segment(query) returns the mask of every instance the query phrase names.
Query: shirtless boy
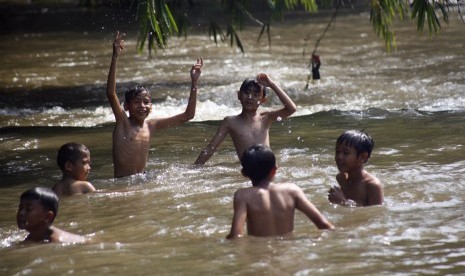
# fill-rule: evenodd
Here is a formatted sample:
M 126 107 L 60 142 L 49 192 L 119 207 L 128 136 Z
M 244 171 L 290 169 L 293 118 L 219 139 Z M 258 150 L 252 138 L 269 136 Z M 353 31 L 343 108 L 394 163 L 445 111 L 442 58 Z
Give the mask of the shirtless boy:
M 240 160 L 244 151 L 251 146 L 255 144 L 263 144 L 269 146 L 269 130 L 272 124 L 279 118 L 284 119 L 288 117 L 296 111 L 296 105 L 280 87 L 277 83 L 275 83 L 267 74 L 259 74 L 256 78 L 256 80 L 248 79 L 243 82 L 237 94 L 239 100 L 242 106 L 242 111 L 239 115 L 225 117 L 222 123 L 214 136 L 206 147 L 202 151 L 194 163 L 204 165 L 229 133 L 231 137 L 237 154 Z M 276 94 L 285 107 L 281 109 L 269 112 L 257 113 L 258 107 L 266 101 L 265 87 L 270 87 Z
M 81 243 L 85 242 L 85 238 L 82 236 L 70 233 L 53 226 L 51 226 L 57 214 L 58 208 L 58 196 L 49 188 L 36 187 L 28 190 L 23 193 L 20 198 L 20 202 L 17 213 L 17 224 L 19 229 L 23 229 L 29 232 L 29 234 L 24 241 L 29 242 L 45 242 L 68 243 Z
M 65 196 L 69 196 L 77 194 L 83 194 L 96 191 L 93 185 L 89 182 L 87 180 L 91 168 L 90 165 L 91 160 L 90 157 L 90 153 L 87 147 L 81 144 L 73 142 L 63 144 L 60 148 L 57 155 L 57 163 L 62 172 L 62 179 L 55 184 L 52 189 L 59 197 Z
M 269 147 L 262 145 L 254 145 L 245 151 L 241 159 L 242 171 L 243 175 L 250 178 L 253 187 L 239 189 L 234 195 L 234 213 L 232 223 L 231 230 L 227 238 L 230 239 L 242 236 L 244 225 L 247 221 L 247 231 L 249 235 L 258 236 L 269 236 L 284 235 L 292 232 L 294 227 L 294 218 L 295 208 L 304 213 L 319 229 L 334 229 L 334 227 L 318 210 L 307 198 L 302 190 L 296 184 L 277 184 L 271 183 L 274 177 L 277 169 L 275 161 L 275 156 Z
M 374 141 L 365 131 L 349 130 L 340 135 L 336 143 L 336 147 L 335 160 L 340 173 L 336 177 L 340 187 L 335 186 L 329 189 L 328 200 L 333 203 L 348 206 L 358 206 L 383 205 L 383 186 L 379 179 L 369 173 L 364 169 L 364 165 L 368 160 L 371 155 L 372 150 L 374 146 Z
M 142 86 L 137 86 L 127 91 L 125 95 L 124 110 L 121 106 L 116 93 L 116 74 L 118 57 L 124 47 L 124 42 L 118 32 L 113 43 L 113 54 L 107 82 L 107 96 L 115 116 L 116 124 L 113 134 L 113 151 L 114 177 L 121 177 L 128 176 L 143 172 L 146 166 L 151 139 L 155 132 L 165 128 L 174 127 L 190 120 L 195 116 L 197 89 L 197 85 L 203 63 L 203 59 L 197 59 L 197 63 L 193 65 L 190 71 L 191 83 L 191 90 L 186 110 L 182 113 L 169 117 L 146 120 L 152 109 L 151 93 Z M 125 111 L 130 112 L 128 117 Z

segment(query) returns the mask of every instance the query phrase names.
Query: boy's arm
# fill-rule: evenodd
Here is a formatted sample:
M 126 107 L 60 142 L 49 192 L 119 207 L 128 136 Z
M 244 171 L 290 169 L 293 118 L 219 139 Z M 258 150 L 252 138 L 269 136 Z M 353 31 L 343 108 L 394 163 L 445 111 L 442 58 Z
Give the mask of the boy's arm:
M 234 197 L 234 213 L 230 232 L 226 238 L 229 239 L 233 239 L 242 236 L 244 227 L 246 221 L 247 213 L 247 209 L 245 201 L 242 197 L 240 191 L 240 190 L 235 192 Z
M 194 164 L 199 165 L 204 165 L 214 153 L 219 145 L 223 142 L 226 136 L 229 132 L 229 126 L 228 128 L 227 118 L 225 118 L 215 134 L 209 143 L 201 152 L 196 160 Z
M 125 113 L 119 102 L 118 98 L 116 94 L 116 80 L 117 60 L 121 51 L 123 50 L 124 46 L 124 41 L 120 35 L 118 30 L 115 39 L 113 43 L 113 51 L 111 63 L 107 81 L 107 86 L 106 91 L 108 99 L 115 117 L 116 122 L 120 121 L 125 117 Z
M 326 218 L 307 198 L 304 193 L 300 188 L 296 187 L 296 208 L 302 212 L 320 229 L 334 229 L 334 227 Z
M 269 120 L 275 121 L 280 116 L 283 120 L 291 115 L 296 111 L 296 105 L 288 95 L 283 91 L 279 85 L 275 82 L 266 74 L 261 73 L 257 77 L 257 82 L 262 85 L 269 87 L 274 91 L 284 106 L 284 108 L 268 113 Z
M 194 118 L 195 114 L 197 98 L 197 88 L 198 80 L 201 74 L 201 69 L 203 65 L 203 59 L 198 57 L 197 63 L 192 66 L 190 70 L 191 84 L 191 88 L 187 106 L 185 112 L 170 117 L 153 119 L 148 121 L 152 131 L 154 130 L 167 128 L 176 126 L 188 121 Z

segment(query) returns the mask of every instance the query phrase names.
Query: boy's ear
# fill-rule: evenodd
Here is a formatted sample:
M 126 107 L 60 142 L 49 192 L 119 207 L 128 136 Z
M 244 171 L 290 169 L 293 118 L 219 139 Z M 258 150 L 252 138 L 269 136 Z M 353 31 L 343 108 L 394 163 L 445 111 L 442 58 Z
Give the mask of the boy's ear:
M 55 217 L 55 213 L 54 215 L 53 211 L 49 210 L 46 214 L 46 217 L 45 217 L 48 223 L 51 224 L 52 224 L 53 221 Z
M 70 171 L 72 170 L 73 164 L 71 161 L 66 161 L 65 166 L 64 165 L 65 170 Z
M 368 152 L 362 152 L 360 155 L 362 159 L 363 163 L 367 163 L 368 159 Z
M 275 175 L 277 170 L 277 167 L 276 166 L 272 168 L 268 176 L 270 180 L 271 179 L 274 178 Z
M 248 177 L 243 168 L 241 169 L 241 173 L 244 177 Z

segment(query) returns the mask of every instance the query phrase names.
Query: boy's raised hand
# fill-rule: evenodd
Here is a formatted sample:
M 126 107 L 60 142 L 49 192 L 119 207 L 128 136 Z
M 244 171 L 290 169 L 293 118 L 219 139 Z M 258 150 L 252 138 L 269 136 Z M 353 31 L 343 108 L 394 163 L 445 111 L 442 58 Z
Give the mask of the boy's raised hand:
M 191 68 L 190 72 L 191 80 L 194 82 L 196 82 L 199 78 L 201 74 L 201 69 L 203 65 L 203 58 L 199 57 L 201 58 L 197 58 L 197 62 Z
M 118 56 L 120 52 L 124 49 L 124 41 L 122 38 L 126 35 L 124 34 L 120 35 L 119 31 L 118 30 L 115 39 L 113 43 L 113 54 L 114 56 Z
M 261 73 L 257 75 L 256 79 L 259 84 L 264 86 L 269 87 L 271 86 L 272 81 L 267 74 L 263 73 Z

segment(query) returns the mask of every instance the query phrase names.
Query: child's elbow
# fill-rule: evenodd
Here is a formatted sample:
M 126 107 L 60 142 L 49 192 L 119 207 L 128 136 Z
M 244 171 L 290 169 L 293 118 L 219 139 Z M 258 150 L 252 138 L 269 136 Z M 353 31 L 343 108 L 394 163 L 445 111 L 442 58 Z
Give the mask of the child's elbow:
M 186 116 L 186 121 L 188 121 L 192 120 L 195 116 L 195 112 L 191 113 L 188 113 Z
M 297 110 L 297 108 L 295 104 L 292 105 L 287 107 L 288 110 L 290 114 L 292 114 L 296 112 Z

